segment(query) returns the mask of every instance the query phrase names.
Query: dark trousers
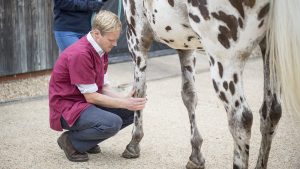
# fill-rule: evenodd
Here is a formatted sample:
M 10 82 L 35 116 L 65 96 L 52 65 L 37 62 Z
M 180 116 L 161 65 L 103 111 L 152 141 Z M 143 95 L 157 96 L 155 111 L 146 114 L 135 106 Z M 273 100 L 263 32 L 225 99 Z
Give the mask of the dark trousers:
M 134 112 L 124 109 L 109 108 L 97 107 L 92 105 L 82 112 L 80 116 L 71 128 L 70 128 L 62 116 L 61 121 L 62 127 L 67 130 L 69 130 L 69 137 L 75 149 L 80 152 L 85 152 L 95 146 L 99 143 L 113 136 L 120 130 L 133 123 L 134 116 Z

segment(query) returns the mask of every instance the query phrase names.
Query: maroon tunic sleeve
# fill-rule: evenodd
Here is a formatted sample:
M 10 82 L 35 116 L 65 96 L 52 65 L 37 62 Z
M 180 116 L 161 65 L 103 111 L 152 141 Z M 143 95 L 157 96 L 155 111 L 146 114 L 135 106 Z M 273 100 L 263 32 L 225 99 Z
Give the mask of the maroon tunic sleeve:
M 72 84 L 93 84 L 97 82 L 95 82 L 96 76 L 96 74 L 93 62 L 92 55 L 87 52 L 82 52 L 76 57 L 68 57 L 68 65 L 71 83 Z

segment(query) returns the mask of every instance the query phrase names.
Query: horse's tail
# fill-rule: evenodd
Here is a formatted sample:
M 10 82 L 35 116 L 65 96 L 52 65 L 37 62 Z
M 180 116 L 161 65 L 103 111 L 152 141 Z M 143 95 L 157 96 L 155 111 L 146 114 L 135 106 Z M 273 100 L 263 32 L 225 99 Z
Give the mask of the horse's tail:
M 300 115 L 300 21 L 299 23 L 300 15 L 300 0 L 271 0 L 269 22 L 269 27 L 267 35 L 268 51 L 270 55 L 270 64 L 271 80 L 271 84 L 277 84 L 277 90 L 282 92 L 282 99 L 285 106 Z

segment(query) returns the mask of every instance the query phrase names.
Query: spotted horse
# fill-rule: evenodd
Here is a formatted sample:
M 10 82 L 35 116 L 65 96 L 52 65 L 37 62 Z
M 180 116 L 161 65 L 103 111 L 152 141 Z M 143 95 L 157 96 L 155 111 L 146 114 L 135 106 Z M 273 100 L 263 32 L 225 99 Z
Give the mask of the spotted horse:
M 204 49 L 209 60 L 212 83 L 218 97 L 223 103 L 227 113 L 229 129 L 234 141 L 233 169 L 243 169 L 248 168 L 249 146 L 253 116 L 244 94 L 242 76 L 244 66 L 254 48 L 260 46 L 263 55 L 264 71 L 264 99 L 260 111 L 260 129 L 262 137 L 256 168 L 261 169 L 266 169 L 272 141 L 278 123 L 282 114 L 281 100 L 290 107 L 292 112 L 299 112 L 300 92 L 297 88 L 300 84 L 299 51 L 299 33 L 300 27 L 298 21 L 300 4 L 298 0 L 171 0 L 123 0 L 125 15 L 127 23 L 127 37 L 129 49 L 135 65 L 134 74 L 134 85 L 137 91 L 134 97 L 146 97 L 146 82 L 147 54 L 153 40 L 163 43 L 177 50 L 181 64 L 182 78 L 182 99 L 188 111 L 191 129 L 191 140 L 192 150 L 186 168 L 191 169 L 205 169 L 205 160 L 201 152 L 201 147 L 203 140 L 198 130 L 195 120 L 195 111 L 197 103 L 197 96 L 195 86 L 195 67 L 196 59 L 192 52 Z M 142 111 L 136 111 L 134 117 L 134 125 L 132 133 L 132 139 L 121 156 L 127 158 L 137 158 L 140 154 L 140 148 L 139 144 L 143 136 Z

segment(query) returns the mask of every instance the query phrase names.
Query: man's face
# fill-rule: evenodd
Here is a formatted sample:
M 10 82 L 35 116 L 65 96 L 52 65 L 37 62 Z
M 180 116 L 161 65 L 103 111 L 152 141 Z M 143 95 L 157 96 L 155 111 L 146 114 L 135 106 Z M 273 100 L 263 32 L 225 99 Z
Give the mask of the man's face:
M 94 30 L 95 40 L 102 49 L 103 51 L 108 53 L 109 52 L 111 51 L 113 47 L 117 46 L 117 42 L 119 38 L 120 34 L 120 31 L 108 32 L 102 35 L 99 30 Z

